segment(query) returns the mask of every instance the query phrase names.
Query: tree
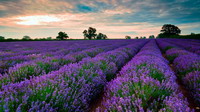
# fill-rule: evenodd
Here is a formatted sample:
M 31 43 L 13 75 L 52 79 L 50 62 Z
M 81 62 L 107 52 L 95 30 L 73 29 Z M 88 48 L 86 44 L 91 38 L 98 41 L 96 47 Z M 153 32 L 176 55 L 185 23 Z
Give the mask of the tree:
M 27 36 L 23 36 L 22 40 L 31 40 L 31 37 L 26 35 Z
M 131 39 L 131 37 L 129 36 L 125 36 L 125 39 Z
M 86 38 L 90 39 L 88 40 L 95 39 L 96 35 L 97 37 L 96 30 L 97 29 L 90 27 L 89 26 L 88 30 L 84 30 L 83 32 L 84 36 L 84 39 L 88 39 Z
M 69 38 L 69 37 L 65 32 L 61 32 L 61 30 L 58 34 L 58 37 L 57 35 L 56 39 L 61 40 L 63 40 Z
M 96 38 L 99 39 L 107 39 L 107 36 L 105 34 L 99 33 Z
M 47 37 L 47 40 L 52 40 L 52 37 Z
M 1 36 L 0 35 L 0 40 L 5 40 L 5 37 Z
M 9 41 L 11 41 L 15 39 L 9 38 L 5 39 Z
M 160 32 L 163 32 L 159 34 L 158 37 L 159 38 L 164 38 L 177 37 L 174 35 L 178 35 L 182 32 L 181 31 L 177 26 L 170 24 L 164 24 Z
M 163 34 L 174 35 L 178 35 L 182 32 L 181 31 L 177 26 L 170 24 L 166 24 L 164 25 L 163 26 L 161 32 L 165 33 Z
M 150 35 L 149 38 L 150 39 L 154 39 L 156 37 L 154 35 Z
M 135 37 L 135 39 L 139 39 L 139 37 Z

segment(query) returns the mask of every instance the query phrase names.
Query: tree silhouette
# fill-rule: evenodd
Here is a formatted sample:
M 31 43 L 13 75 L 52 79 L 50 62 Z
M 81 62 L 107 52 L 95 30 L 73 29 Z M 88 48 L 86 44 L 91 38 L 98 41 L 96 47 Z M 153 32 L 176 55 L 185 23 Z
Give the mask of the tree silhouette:
M 69 38 L 69 37 L 65 32 L 61 32 L 61 30 L 58 34 L 58 37 L 57 35 L 56 39 L 63 40 Z
M 125 36 L 125 39 L 131 39 L 131 37 L 129 36 Z
M 0 35 L 0 40 L 5 40 L 5 37 L 1 36 Z
M 49 40 L 52 40 L 52 37 L 48 37 L 45 39 Z
M 176 38 L 181 32 L 181 31 L 177 26 L 170 24 L 164 24 L 161 31 L 159 31 L 163 33 L 161 33 L 156 37 L 159 38 Z
M 150 35 L 149 38 L 150 39 L 154 39 L 156 37 L 154 35 Z
M 163 34 L 172 35 L 177 35 L 181 33 L 181 31 L 177 26 L 170 24 L 166 24 L 164 25 L 163 26 L 161 32 L 163 32 Z
M 96 30 L 97 29 L 90 27 L 89 26 L 88 30 L 84 30 L 83 32 L 84 36 L 84 39 L 88 39 L 86 38 L 90 39 L 88 40 L 95 39 L 96 35 L 97 37 Z
M 107 36 L 104 34 L 100 33 L 97 35 L 97 39 L 107 39 Z
M 31 37 L 26 35 L 27 36 L 23 36 L 22 40 L 31 40 Z

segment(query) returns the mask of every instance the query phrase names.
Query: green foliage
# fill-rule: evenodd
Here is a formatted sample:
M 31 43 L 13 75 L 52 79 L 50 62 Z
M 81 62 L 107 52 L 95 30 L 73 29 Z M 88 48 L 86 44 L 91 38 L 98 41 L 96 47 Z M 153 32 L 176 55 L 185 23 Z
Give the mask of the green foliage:
M 52 37 L 47 37 L 47 40 L 52 40 Z
M 56 39 L 61 40 L 63 40 L 69 38 L 69 37 L 65 32 L 61 32 L 61 30 L 58 34 L 58 37 L 57 35 Z
M 189 69 L 183 71 L 179 71 L 178 74 L 178 78 L 182 79 L 183 78 L 189 73 L 195 71 L 200 71 L 200 68 L 195 67 L 194 69 L 194 67 L 190 67 Z
M 31 40 L 31 37 L 26 35 L 27 36 L 23 36 L 22 40 Z
M 158 111 L 162 108 L 165 108 L 166 106 L 163 102 L 165 98 L 166 97 L 171 95 L 172 91 L 166 88 L 164 90 L 163 87 L 159 87 L 155 85 L 155 86 L 148 84 L 142 84 L 144 83 L 140 81 L 138 82 L 126 82 L 121 85 L 123 87 L 127 85 L 128 85 L 127 94 L 124 94 L 123 89 L 119 89 L 116 94 L 114 93 L 111 93 L 111 95 L 113 95 L 115 94 L 117 97 L 126 97 L 130 96 L 135 95 L 135 97 L 140 99 L 142 100 L 142 104 L 141 106 L 146 110 L 147 108 L 151 110 Z M 136 108 L 138 107 L 133 107 L 133 112 Z M 133 96 L 133 101 L 135 100 Z M 156 103 L 158 104 L 155 104 Z
M 161 82 L 164 80 L 165 80 L 165 78 L 164 74 L 159 71 L 156 69 L 154 69 L 156 68 L 151 65 L 149 66 L 145 63 L 138 65 L 136 70 L 137 72 L 143 68 L 149 68 L 150 71 L 148 75 L 153 78 Z
M 181 31 L 177 26 L 170 24 L 164 24 L 162 28 L 161 32 L 163 32 L 163 34 L 174 35 L 178 35 L 182 32 Z
M 84 39 L 90 39 L 88 40 L 95 39 L 97 35 L 96 33 L 96 29 L 91 27 L 89 27 L 88 30 L 84 30 L 83 32 L 84 36 Z
M 160 72 L 156 69 L 150 69 L 150 74 L 148 75 L 155 79 L 161 82 L 164 80 L 165 80 L 164 74 Z
M 1 89 L 3 85 L 7 85 L 10 81 L 11 83 L 11 80 L 9 76 L 0 76 L 0 87 Z
M 161 33 L 156 37 L 159 38 L 171 38 L 179 36 L 179 35 L 181 32 L 181 31 L 177 26 L 169 24 L 164 24 L 161 31 L 163 33 Z
M 35 63 L 39 66 L 38 67 L 45 71 L 45 73 L 50 73 L 48 72 L 52 71 L 53 66 L 52 63 L 39 62 Z
M 125 39 L 131 39 L 131 36 L 125 36 Z
M 178 56 L 177 54 L 175 55 L 167 56 L 167 60 L 168 59 L 170 63 L 173 63 L 174 59 Z
M 0 35 L 0 40 L 5 40 L 5 37 L 1 36 Z
M 189 35 L 173 35 L 169 36 L 169 38 L 173 38 L 186 39 L 200 39 L 200 34 L 196 34 L 192 33 Z
M 149 38 L 150 39 L 155 39 L 155 36 L 154 35 L 150 35 Z
M 97 39 L 107 39 L 107 36 L 105 34 L 99 33 L 96 38 Z
M 8 74 L 11 76 L 13 76 L 11 77 L 12 81 L 14 82 L 18 82 L 24 80 L 25 78 L 28 79 L 30 78 L 31 75 L 32 77 L 34 73 L 34 76 L 37 76 L 37 74 L 40 74 L 35 72 L 36 71 L 36 67 L 33 65 L 28 65 L 23 67 L 22 67 L 17 70 L 10 73 Z M 13 80 L 12 78 L 13 77 Z
M 138 39 L 146 39 L 145 35 L 143 38 L 142 36 Z
M 164 53 L 165 52 L 170 49 L 175 48 L 172 46 L 168 46 L 164 49 Z

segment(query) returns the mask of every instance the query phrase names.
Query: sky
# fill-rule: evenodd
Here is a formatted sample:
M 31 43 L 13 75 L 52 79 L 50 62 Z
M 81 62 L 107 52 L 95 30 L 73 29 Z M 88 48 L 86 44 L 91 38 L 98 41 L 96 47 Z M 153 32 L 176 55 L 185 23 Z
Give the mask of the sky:
M 42 38 L 51 37 L 55 38 L 58 34 L 59 30 L 60 31 L 66 32 L 70 38 L 76 39 L 83 38 L 83 31 L 89 27 L 93 27 L 97 29 L 97 33 L 102 33 L 106 34 L 110 38 L 123 38 L 128 35 L 132 37 L 140 36 L 159 35 L 161 28 L 164 24 L 172 24 L 178 26 L 181 30 L 183 35 L 192 33 L 200 33 L 200 0 L 0 0 L 0 36 L 3 36 L 7 38 L 17 38 L 19 39 L 26 35 L 30 36 L 32 38 Z

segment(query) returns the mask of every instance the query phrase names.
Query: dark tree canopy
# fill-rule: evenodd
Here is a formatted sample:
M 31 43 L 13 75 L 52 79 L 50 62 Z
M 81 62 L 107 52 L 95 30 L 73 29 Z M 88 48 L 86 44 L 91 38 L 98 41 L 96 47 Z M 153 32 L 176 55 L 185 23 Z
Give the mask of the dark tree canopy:
M 171 38 L 175 37 L 175 36 L 180 34 L 181 32 L 181 31 L 177 26 L 170 24 L 164 24 L 160 32 L 163 32 L 159 34 L 157 38 Z
M 154 35 L 150 35 L 149 38 L 150 39 L 154 39 L 156 37 Z
M 107 36 L 104 34 L 102 33 L 100 33 L 97 35 L 97 39 L 107 39 Z
M 0 36 L 0 40 L 4 40 L 5 38 L 6 37 Z
M 31 40 L 31 37 L 26 35 L 27 36 L 23 36 L 22 40 Z
M 125 36 L 125 39 L 131 39 L 131 36 Z
M 135 37 L 135 39 L 139 39 L 139 37 Z
M 58 37 L 57 35 L 56 39 L 63 40 L 69 38 L 69 37 L 65 32 L 61 32 L 61 30 L 58 34 Z
M 165 34 L 173 35 L 177 35 L 181 33 L 181 31 L 177 26 L 170 24 L 166 24 L 164 25 L 163 26 L 161 32 L 163 32 Z
M 146 39 L 145 35 L 143 38 L 142 36 L 138 39 Z
M 48 37 L 45 39 L 49 40 L 52 40 L 52 37 Z
M 95 39 L 96 35 L 97 37 L 96 30 L 97 29 L 90 27 L 89 26 L 88 30 L 84 30 L 83 33 L 84 35 L 84 39 L 90 39 L 88 40 Z

